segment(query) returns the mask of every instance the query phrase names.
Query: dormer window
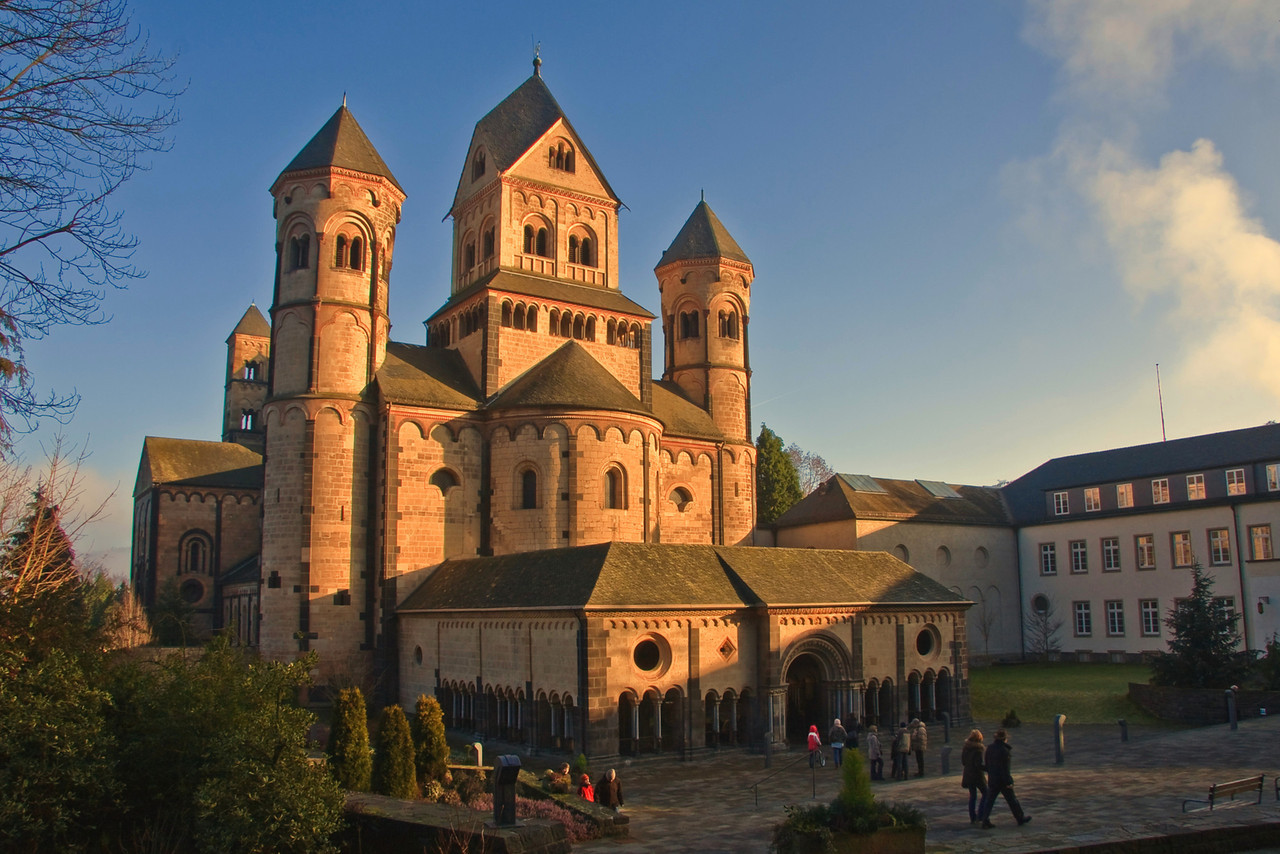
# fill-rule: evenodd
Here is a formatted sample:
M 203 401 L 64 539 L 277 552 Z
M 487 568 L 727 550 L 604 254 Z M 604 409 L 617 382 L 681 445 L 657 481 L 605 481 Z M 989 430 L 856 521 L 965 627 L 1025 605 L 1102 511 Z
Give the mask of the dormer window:
M 478 149 L 475 154 L 472 164 L 472 181 L 476 181 L 486 173 L 486 157 L 483 149 Z
M 575 158 L 573 149 L 562 140 L 549 149 L 549 168 L 571 173 L 575 172 Z

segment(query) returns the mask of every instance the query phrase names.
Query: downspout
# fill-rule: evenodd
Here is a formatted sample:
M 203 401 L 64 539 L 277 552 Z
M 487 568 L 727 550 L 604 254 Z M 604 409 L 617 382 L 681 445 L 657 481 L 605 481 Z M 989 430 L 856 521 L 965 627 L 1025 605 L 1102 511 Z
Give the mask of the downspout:
M 1236 559 L 1242 600 L 1240 610 L 1245 651 L 1249 652 L 1253 650 L 1253 645 L 1251 641 L 1251 621 L 1249 604 L 1252 598 L 1247 588 L 1243 554 L 1245 541 L 1241 533 L 1241 523 L 1238 503 L 1232 503 L 1231 507 L 1236 538 Z

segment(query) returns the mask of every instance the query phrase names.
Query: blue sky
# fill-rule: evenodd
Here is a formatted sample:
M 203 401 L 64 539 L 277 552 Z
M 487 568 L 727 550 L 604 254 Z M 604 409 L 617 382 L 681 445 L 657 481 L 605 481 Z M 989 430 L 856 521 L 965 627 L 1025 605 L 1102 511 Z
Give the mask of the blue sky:
M 533 41 L 541 42 L 544 78 L 627 207 L 620 222 L 622 290 L 652 311 L 659 305 L 652 268 L 703 193 L 756 266 L 751 317 L 754 419 L 847 472 L 987 485 L 1017 476 L 1053 456 L 1160 440 L 1154 365 L 1160 363 L 1169 438 L 1255 425 L 1280 417 L 1280 176 L 1274 152 L 1280 129 L 1280 14 L 1266 2 L 852 3 L 559 3 L 538 14 L 527 4 L 146 2 L 131 6 L 155 49 L 179 55 L 177 74 L 187 83 L 172 147 L 117 195 L 115 204 L 141 242 L 135 260 L 150 276 L 106 297 L 107 325 L 62 329 L 27 350 L 39 386 L 80 392 L 83 401 L 69 426 L 44 425 L 19 446 L 33 463 L 58 433 L 87 450 L 85 502 L 116 492 L 80 547 L 125 572 L 132 488 L 144 435 L 219 439 L 226 337 L 249 303 L 270 306 L 274 232 L 268 186 L 347 95 L 349 106 L 407 192 L 391 285 L 392 338 L 420 344 L 424 320 L 447 298 L 451 227 L 444 221 L 474 123 L 529 75 Z

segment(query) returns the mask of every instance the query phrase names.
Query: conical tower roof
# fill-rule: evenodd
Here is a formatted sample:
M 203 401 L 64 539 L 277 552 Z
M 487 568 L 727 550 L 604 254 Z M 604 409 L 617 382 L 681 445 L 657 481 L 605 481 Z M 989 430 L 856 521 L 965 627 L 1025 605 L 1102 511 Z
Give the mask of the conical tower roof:
M 267 338 L 271 335 L 270 325 L 256 305 L 252 303 L 233 330 L 231 336 L 243 335 Z
M 750 260 L 732 237 L 706 202 L 702 199 L 696 207 L 658 263 L 656 269 L 676 261 L 722 257 L 750 264 Z
M 399 189 L 403 189 L 344 103 L 293 159 L 281 174 L 327 167 L 338 167 L 366 173 L 386 178 Z

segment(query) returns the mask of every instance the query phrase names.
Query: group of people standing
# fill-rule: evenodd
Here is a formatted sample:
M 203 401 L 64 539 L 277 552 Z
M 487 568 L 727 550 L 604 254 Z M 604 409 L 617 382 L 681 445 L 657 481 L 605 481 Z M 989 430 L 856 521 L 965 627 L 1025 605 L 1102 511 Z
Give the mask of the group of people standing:
M 610 769 L 593 785 L 588 774 L 581 775 L 576 791 L 579 797 L 612 809 L 616 812 L 623 804 L 622 787 L 617 778 L 615 769 Z
M 984 749 L 983 736 L 980 730 L 973 729 L 964 744 L 961 755 L 963 770 L 961 785 L 969 791 L 968 809 L 971 823 L 981 823 L 981 828 L 988 829 L 994 827 L 990 817 L 997 793 L 1004 797 L 1016 821 L 1019 826 L 1031 821 L 1031 817 L 1025 813 L 1014 792 L 1011 770 L 1011 747 L 1008 742 L 1008 732 L 1004 729 L 998 729 L 995 733 L 993 742 Z
M 919 718 L 913 718 L 910 723 L 902 722 L 889 747 L 892 764 L 892 779 L 908 779 L 910 759 L 914 754 L 916 766 L 916 777 L 924 776 L 924 755 L 928 744 L 927 727 Z M 856 726 L 852 733 L 843 726 L 840 719 L 836 718 L 828 736 L 835 768 L 842 767 L 843 751 L 847 745 L 855 749 L 859 747 Z M 872 725 L 867 728 L 867 747 L 871 780 L 884 780 L 883 772 L 884 764 L 883 752 L 877 726 Z M 822 742 L 816 725 L 811 725 L 808 737 L 809 763 L 811 768 L 821 764 L 825 765 L 825 758 L 821 752 Z

